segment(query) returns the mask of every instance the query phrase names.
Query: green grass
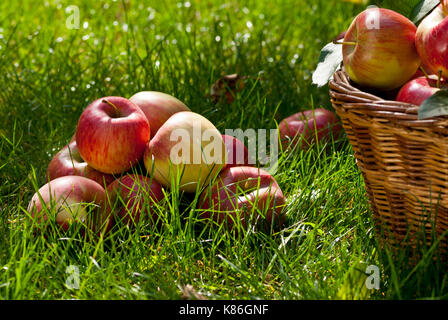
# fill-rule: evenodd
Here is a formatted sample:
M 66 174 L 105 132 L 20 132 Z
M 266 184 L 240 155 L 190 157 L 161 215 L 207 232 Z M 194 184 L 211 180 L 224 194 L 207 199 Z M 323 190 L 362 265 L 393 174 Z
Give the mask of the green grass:
M 75 130 L 78 118 L 88 103 L 102 96 L 116 95 L 128 97 L 141 90 L 154 90 L 169 93 L 183 101 L 193 110 L 209 118 L 220 129 L 275 128 L 281 119 L 300 110 L 320 107 L 331 108 L 327 88 L 318 88 L 311 84 L 311 75 L 317 63 L 320 49 L 336 35 L 347 28 L 352 19 L 364 7 L 344 2 L 324 0 L 230 1 L 224 3 L 217 1 L 83 1 L 50 1 L 39 5 L 32 1 L 0 1 L 0 299 L 181 299 L 184 286 L 191 285 L 199 293 L 210 299 L 393 299 L 446 298 L 448 294 L 446 268 L 442 262 L 433 262 L 433 251 L 426 249 L 426 256 L 414 267 L 408 263 L 406 253 L 397 258 L 378 244 L 362 178 L 346 138 L 326 149 L 319 145 L 306 152 L 283 156 L 275 177 L 287 197 L 286 222 L 284 228 L 272 234 L 259 232 L 234 235 L 228 231 L 205 228 L 195 208 L 195 196 L 170 191 L 166 221 L 160 230 L 143 224 L 132 232 L 123 226 L 104 239 L 85 242 L 78 233 L 36 235 L 26 211 L 30 198 L 39 187 L 46 183 L 45 172 L 51 157 L 69 141 Z M 244 88 L 233 105 L 213 104 L 208 96 L 210 85 L 222 75 L 234 73 L 263 77 L 263 82 Z M 380 290 L 366 290 L 362 273 L 367 265 L 377 265 L 381 275 Z M 80 29 L 67 29 L 66 21 L 70 14 L 64 11 L 71 4 L 80 8 Z M 80 273 L 80 289 L 68 289 L 65 284 L 70 275 L 65 270 L 70 265 L 78 266 Z

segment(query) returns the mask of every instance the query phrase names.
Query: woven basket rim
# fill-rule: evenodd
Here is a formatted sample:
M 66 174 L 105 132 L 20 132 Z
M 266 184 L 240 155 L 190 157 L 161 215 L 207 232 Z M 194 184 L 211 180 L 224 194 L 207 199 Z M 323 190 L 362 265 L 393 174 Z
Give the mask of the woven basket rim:
M 389 120 L 397 121 L 407 126 L 426 127 L 431 126 L 448 127 L 448 116 L 440 116 L 422 120 L 418 119 L 418 106 L 408 103 L 385 99 L 356 87 L 347 74 L 344 69 L 339 69 L 334 74 L 329 83 L 331 100 L 343 105 L 345 109 L 362 110 L 368 112 L 372 115 L 377 117 L 386 118 Z

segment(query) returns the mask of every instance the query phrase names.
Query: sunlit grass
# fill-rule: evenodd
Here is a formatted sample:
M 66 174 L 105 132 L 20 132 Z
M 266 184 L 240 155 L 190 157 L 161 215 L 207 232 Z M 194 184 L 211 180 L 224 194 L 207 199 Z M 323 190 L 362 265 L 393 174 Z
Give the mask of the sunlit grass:
M 52 232 L 35 234 L 35 227 L 26 212 L 30 198 L 46 181 L 45 172 L 51 157 L 71 139 L 83 108 L 99 97 L 113 95 L 128 97 L 141 90 L 157 90 L 176 96 L 192 109 L 210 119 L 222 133 L 226 129 L 275 129 L 282 118 L 301 110 L 320 107 L 331 108 L 327 88 L 318 88 L 311 84 L 311 75 L 316 65 L 321 47 L 346 28 L 363 6 L 340 1 L 236 1 L 220 2 L 192 1 L 50 1 L 39 4 L 33 1 L 0 2 L 0 159 L 0 299 L 181 299 L 184 286 L 191 284 L 197 292 L 210 299 L 329 299 L 361 297 L 374 299 L 444 297 L 448 293 L 443 263 L 433 263 L 433 256 L 429 253 L 416 268 L 409 266 L 406 259 L 393 259 L 378 245 L 361 175 L 356 165 L 351 148 L 345 137 L 325 148 L 323 144 L 307 150 L 281 154 L 275 177 L 287 198 L 286 222 L 282 229 L 271 232 L 249 232 L 236 234 L 207 224 L 196 209 L 198 194 L 183 194 L 176 189 L 168 190 L 166 207 L 158 209 L 165 214 L 161 228 L 143 222 L 133 229 L 122 224 L 103 238 L 87 241 L 76 230 L 66 235 L 56 228 Z M 209 94 L 210 87 L 221 75 L 237 73 L 263 79 L 244 88 L 232 105 L 224 103 L 213 104 Z M 377 265 L 381 273 L 381 289 L 366 291 L 362 276 L 355 286 L 349 281 L 360 265 Z M 68 266 L 78 266 L 80 274 L 79 289 L 71 289 L 66 286 Z M 71 13 L 65 9 L 76 4 L 80 14 L 80 29 L 68 29 L 65 24 Z

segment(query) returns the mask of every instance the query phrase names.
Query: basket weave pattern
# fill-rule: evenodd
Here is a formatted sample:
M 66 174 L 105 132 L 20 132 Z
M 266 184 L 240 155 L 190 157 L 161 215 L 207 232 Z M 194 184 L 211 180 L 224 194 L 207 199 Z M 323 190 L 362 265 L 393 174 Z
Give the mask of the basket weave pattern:
M 430 244 L 434 236 L 438 237 L 448 230 L 448 117 L 440 117 L 424 120 L 418 120 L 418 107 L 405 103 L 385 100 L 354 87 L 344 70 L 338 70 L 330 83 L 330 95 L 332 104 L 342 122 L 345 131 L 354 151 L 358 166 L 363 176 L 367 193 L 376 224 L 382 228 L 383 240 L 392 244 L 415 246 L 418 236 L 423 234 L 427 244 Z M 446 247 L 448 242 L 444 239 L 439 245 Z

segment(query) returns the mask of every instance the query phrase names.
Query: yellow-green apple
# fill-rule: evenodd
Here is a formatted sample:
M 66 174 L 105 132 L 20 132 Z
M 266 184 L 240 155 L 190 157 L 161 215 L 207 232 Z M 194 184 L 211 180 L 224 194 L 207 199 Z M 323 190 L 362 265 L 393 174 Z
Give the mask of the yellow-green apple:
M 90 166 L 99 171 L 111 174 L 118 174 L 127 171 L 134 165 L 141 160 L 146 145 L 150 138 L 150 127 L 147 118 L 141 109 L 132 102 L 125 98 L 112 96 L 98 99 L 93 102 L 84 110 L 79 119 L 76 131 L 76 140 L 80 155 Z
M 381 8 L 369 8 L 358 15 L 353 21 L 346 33 L 343 42 L 343 60 L 345 69 L 350 78 L 359 85 L 382 90 L 392 90 L 400 87 L 409 80 L 416 72 L 420 65 L 421 61 L 416 49 L 415 42 L 416 27 L 409 19 L 394 11 Z
M 80 155 L 76 142 L 77 141 L 72 141 L 57 153 L 53 157 L 47 169 L 47 176 L 49 180 L 53 180 L 59 177 L 72 175 L 79 176 L 83 176 L 93 180 L 104 186 L 106 186 L 116 179 L 114 175 L 106 174 L 94 169 L 85 162 Z
M 448 89 L 448 83 L 445 81 L 441 81 L 434 75 L 428 77 L 421 77 L 414 79 L 410 81 L 401 88 L 396 98 L 397 101 L 405 102 L 419 106 L 427 99 L 437 92 L 442 89 Z
M 326 109 L 320 108 L 312 110 L 308 110 L 294 114 L 282 120 L 279 126 L 279 134 L 283 148 L 283 150 L 298 144 L 302 149 L 306 149 L 314 143 L 327 140 L 332 136 L 337 139 L 342 129 L 340 122 L 336 115 L 332 112 Z
M 423 62 L 429 67 L 432 72 L 437 75 L 439 74 L 445 78 L 448 78 L 448 0 L 443 0 L 440 5 L 433 10 L 426 18 L 424 18 L 418 27 L 415 40 L 416 46 L 419 54 Z
M 251 166 L 255 164 L 255 162 L 251 155 L 250 155 L 248 150 L 243 142 L 235 137 L 228 135 L 223 134 L 222 136 L 227 152 L 228 157 L 226 165 L 223 170 L 227 168 L 238 166 Z
M 202 193 L 199 200 L 200 216 L 205 219 L 209 219 L 218 224 L 225 224 L 230 230 L 236 225 L 240 225 L 244 228 L 257 225 L 263 228 L 268 228 L 281 225 L 284 221 L 283 210 L 286 202 L 283 193 L 275 179 L 272 175 L 260 168 L 240 166 L 225 169 L 217 178 L 213 184 L 205 189 Z
M 151 133 L 151 137 L 154 137 L 158 130 L 169 117 L 178 112 L 185 111 L 191 111 L 182 101 L 168 94 L 155 91 L 142 91 L 133 95 L 129 100 L 137 105 L 143 111 L 149 122 Z
M 227 153 L 221 134 L 211 122 L 203 116 L 193 112 L 178 112 L 169 118 L 160 128 L 156 134 L 147 145 L 144 156 L 144 163 L 148 173 L 152 175 L 159 183 L 166 187 L 171 187 L 173 183 L 179 184 L 179 191 L 194 192 L 217 175 L 226 163 Z
M 41 227 L 45 226 L 49 219 L 61 226 L 63 230 L 67 231 L 72 224 L 79 224 L 85 227 L 89 228 L 97 234 L 103 231 L 108 231 L 111 225 L 109 217 L 104 211 L 106 198 L 105 189 L 98 183 L 90 179 L 79 176 L 64 176 L 55 179 L 42 186 L 33 196 L 28 206 L 28 210 L 36 223 Z
M 165 199 L 162 187 L 158 182 L 149 177 L 137 174 L 127 174 L 116 180 L 109 185 L 106 190 L 108 196 L 106 205 L 108 213 L 114 218 L 116 222 L 120 221 L 127 225 L 135 225 L 141 221 L 157 224 L 158 220 L 158 213 L 153 207 Z

